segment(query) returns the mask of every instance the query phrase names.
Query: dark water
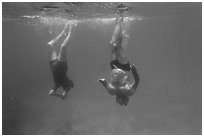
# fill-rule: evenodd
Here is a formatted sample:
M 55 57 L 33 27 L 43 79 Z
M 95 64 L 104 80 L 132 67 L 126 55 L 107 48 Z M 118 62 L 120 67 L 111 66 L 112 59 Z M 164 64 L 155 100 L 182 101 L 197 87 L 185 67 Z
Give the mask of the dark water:
M 136 92 L 131 98 L 127 107 L 122 107 L 115 103 L 115 99 L 106 92 L 103 87 L 96 82 L 98 78 L 103 77 L 109 79 L 110 69 L 109 65 L 110 53 L 108 46 L 114 27 L 114 25 L 93 28 L 87 27 L 87 24 L 78 24 L 71 38 L 71 45 L 68 49 L 68 75 L 74 82 L 75 86 L 68 95 L 68 97 L 65 101 L 55 97 L 51 97 L 47 94 L 53 83 L 51 73 L 48 64 L 46 43 L 57 35 L 48 33 L 48 28 L 36 28 L 28 25 L 9 23 L 3 23 L 2 30 L 2 70 L 2 118 L 3 122 L 2 129 L 2 134 L 94 134 L 98 135 L 103 134 L 135 134 L 201 134 L 202 130 L 202 65 L 202 16 L 201 7 L 187 7 L 180 10 L 177 15 L 171 16 L 158 16 L 146 18 L 142 20 L 131 22 L 128 33 L 130 36 L 127 51 L 130 61 L 138 66 L 138 70 L 141 80 L 138 88 Z

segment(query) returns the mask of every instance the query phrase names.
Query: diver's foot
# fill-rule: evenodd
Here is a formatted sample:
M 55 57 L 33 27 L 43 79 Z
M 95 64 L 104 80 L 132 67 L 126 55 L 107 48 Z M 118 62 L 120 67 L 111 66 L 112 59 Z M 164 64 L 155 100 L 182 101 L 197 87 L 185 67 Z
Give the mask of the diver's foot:
M 49 95 L 54 95 L 55 93 L 55 92 L 52 88 L 49 93 Z

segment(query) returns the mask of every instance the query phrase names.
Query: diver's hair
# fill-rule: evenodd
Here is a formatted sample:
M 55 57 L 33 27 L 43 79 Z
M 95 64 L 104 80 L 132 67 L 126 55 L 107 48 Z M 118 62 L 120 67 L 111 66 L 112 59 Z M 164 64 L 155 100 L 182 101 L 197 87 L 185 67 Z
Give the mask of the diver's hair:
M 121 94 L 117 95 L 116 96 L 116 101 L 119 105 L 123 105 L 127 106 L 127 105 L 129 101 L 129 97 L 124 95 L 119 95 Z

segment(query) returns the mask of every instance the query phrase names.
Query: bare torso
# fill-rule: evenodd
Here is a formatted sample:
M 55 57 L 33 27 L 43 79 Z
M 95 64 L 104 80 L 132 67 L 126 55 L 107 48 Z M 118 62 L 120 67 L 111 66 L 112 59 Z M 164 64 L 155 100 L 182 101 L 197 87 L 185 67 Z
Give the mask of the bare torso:
M 132 88 L 131 84 L 128 83 L 122 86 L 118 86 L 110 84 L 111 88 L 113 91 L 112 91 L 115 95 L 119 94 L 127 96 L 129 95 L 131 91 L 131 86 Z

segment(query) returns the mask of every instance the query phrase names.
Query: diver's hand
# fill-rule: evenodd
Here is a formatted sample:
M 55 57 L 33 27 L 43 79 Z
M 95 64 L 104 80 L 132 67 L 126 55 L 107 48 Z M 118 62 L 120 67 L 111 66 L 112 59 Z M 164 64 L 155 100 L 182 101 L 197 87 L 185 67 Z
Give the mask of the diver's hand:
M 103 79 L 98 79 L 97 82 L 99 82 L 104 83 L 106 80 L 102 78 Z

